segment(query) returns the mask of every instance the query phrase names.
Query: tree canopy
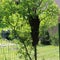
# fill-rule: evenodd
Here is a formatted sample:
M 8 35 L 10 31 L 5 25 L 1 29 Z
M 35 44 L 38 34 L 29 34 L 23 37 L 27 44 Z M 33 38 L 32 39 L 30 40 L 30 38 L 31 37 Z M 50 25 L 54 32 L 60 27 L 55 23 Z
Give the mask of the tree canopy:
M 3 28 L 3 29 L 7 27 L 8 28 L 12 30 L 14 30 L 14 33 L 17 33 L 18 36 L 19 36 L 19 39 L 21 37 L 23 39 L 23 43 L 26 49 L 26 45 L 29 45 L 29 44 L 27 44 L 25 45 L 24 43 L 25 42 L 25 43 L 28 42 L 28 43 L 31 43 L 31 37 L 30 36 L 30 32 L 33 31 L 36 27 L 34 28 L 34 26 L 31 26 L 31 24 L 29 24 L 30 21 L 29 20 L 32 20 L 32 22 L 35 22 L 35 27 L 37 25 L 38 29 L 36 29 L 37 30 L 37 32 L 34 31 L 34 32 L 31 33 L 32 36 L 34 35 L 34 32 L 37 34 L 38 37 L 38 33 L 41 33 L 42 30 L 45 29 L 47 30 L 49 28 L 56 25 L 58 23 L 57 18 L 58 18 L 58 13 L 59 13 L 59 10 L 56 4 L 55 3 L 54 0 L 2 0 L 0 1 L 0 27 Z M 36 23 L 37 22 L 37 20 L 40 20 L 38 21 L 38 24 Z M 38 32 L 38 29 L 41 29 L 39 30 L 40 32 Z M 29 57 L 30 58 L 29 54 L 27 53 Z M 40 23 L 40 26 L 39 23 Z M 15 34 L 12 34 L 15 35 Z M 32 38 L 35 39 L 35 38 Z M 30 18 L 31 17 L 31 19 Z M 36 19 L 36 18 L 38 18 Z M 41 21 L 39 22 L 39 21 Z M 34 24 L 32 23 L 34 25 Z M 37 43 L 35 42 L 35 43 Z M 36 20 L 36 21 L 35 20 Z M 38 25 L 39 25 L 39 26 Z M 41 30 L 41 31 L 40 31 Z M 31 44 L 30 44 L 31 45 Z M 34 45 L 34 44 L 33 44 Z M 26 50 L 27 51 L 27 50 Z

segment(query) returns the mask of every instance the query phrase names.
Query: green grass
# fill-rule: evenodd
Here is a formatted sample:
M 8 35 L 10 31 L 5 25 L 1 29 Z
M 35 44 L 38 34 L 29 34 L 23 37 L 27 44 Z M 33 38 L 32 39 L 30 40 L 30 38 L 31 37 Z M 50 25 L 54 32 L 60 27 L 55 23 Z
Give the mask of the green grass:
M 59 60 L 59 47 L 55 46 L 45 46 L 41 47 L 38 47 L 38 60 Z
M 21 59 L 19 59 L 17 53 L 17 48 L 18 50 L 17 46 L 19 45 L 14 45 L 14 42 L 13 44 L 12 42 L 13 45 L 9 45 L 11 42 L 4 40 L 5 41 L 1 40 L 0 41 L 0 45 L 1 43 L 0 48 L 0 60 L 24 60 L 24 59 L 19 58 Z M 58 46 L 54 46 L 50 45 L 51 46 L 38 46 L 37 49 L 38 53 L 37 51 L 38 60 L 59 60 L 59 47 Z M 33 56 L 33 50 L 32 52 L 32 58 Z M 34 58 L 32 59 L 34 60 Z

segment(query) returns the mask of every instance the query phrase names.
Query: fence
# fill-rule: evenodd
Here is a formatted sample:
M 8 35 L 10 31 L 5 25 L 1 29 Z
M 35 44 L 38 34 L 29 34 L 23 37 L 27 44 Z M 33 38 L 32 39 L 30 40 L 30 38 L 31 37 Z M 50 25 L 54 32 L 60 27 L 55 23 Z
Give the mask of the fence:
M 12 43 L 6 40 L 2 41 L 4 40 L 0 40 L 0 60 L 19 60 L 19 58 L 17 54 L 17 49 L 18 51 L 17 47 L 17 44 Z

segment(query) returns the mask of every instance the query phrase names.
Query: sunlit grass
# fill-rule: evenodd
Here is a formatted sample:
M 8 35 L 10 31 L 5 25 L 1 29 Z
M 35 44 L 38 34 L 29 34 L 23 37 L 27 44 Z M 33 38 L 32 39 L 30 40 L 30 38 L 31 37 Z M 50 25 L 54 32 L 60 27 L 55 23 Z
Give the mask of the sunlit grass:
M 38 60 L 43 60 L 41 59 L 48 60 L 59 60 L 59 47 L 57 46 L 45 46 L 43 47 L 38 47 Z
M 0 48 L 0 60 L 24 60 L 24 58 L 20 59 L 22 58 L 19 58 L 18 54 L 17 56 L 18 52 L 17 54 L 18 48 L 17 49 L 18 45 L 14 45 L 14 43 L 11 44 L 13 45 L 9 45 L 11 42 L 4 40 L 0 40 L 0 45 L 1 43 Z M 47 46 L 38 46 L 37 49 L 38 53 L 37 51 L 38 60 L 59 60 L 59 47 L 58 46 L 54 46 L 51 45 Z M 33 54 L 32 52 L 32 56 L 33 58 Z M 32 59 L 34 60 L 34 58 Z

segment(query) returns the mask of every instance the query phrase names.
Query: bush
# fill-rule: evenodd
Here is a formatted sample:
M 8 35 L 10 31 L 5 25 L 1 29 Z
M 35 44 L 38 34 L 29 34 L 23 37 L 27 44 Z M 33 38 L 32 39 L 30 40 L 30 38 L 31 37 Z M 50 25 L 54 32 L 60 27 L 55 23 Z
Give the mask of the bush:
M 45 31 L 42 37 L 41 38 L 41 44 L 46 45 L 50 45 L 51 43 L 50 36 L 48 31 Z
M 56 36 L 52 36 L 51 39 L 51 44 L 54 45 L 59 45 L 59 40 L 57 34 Z

